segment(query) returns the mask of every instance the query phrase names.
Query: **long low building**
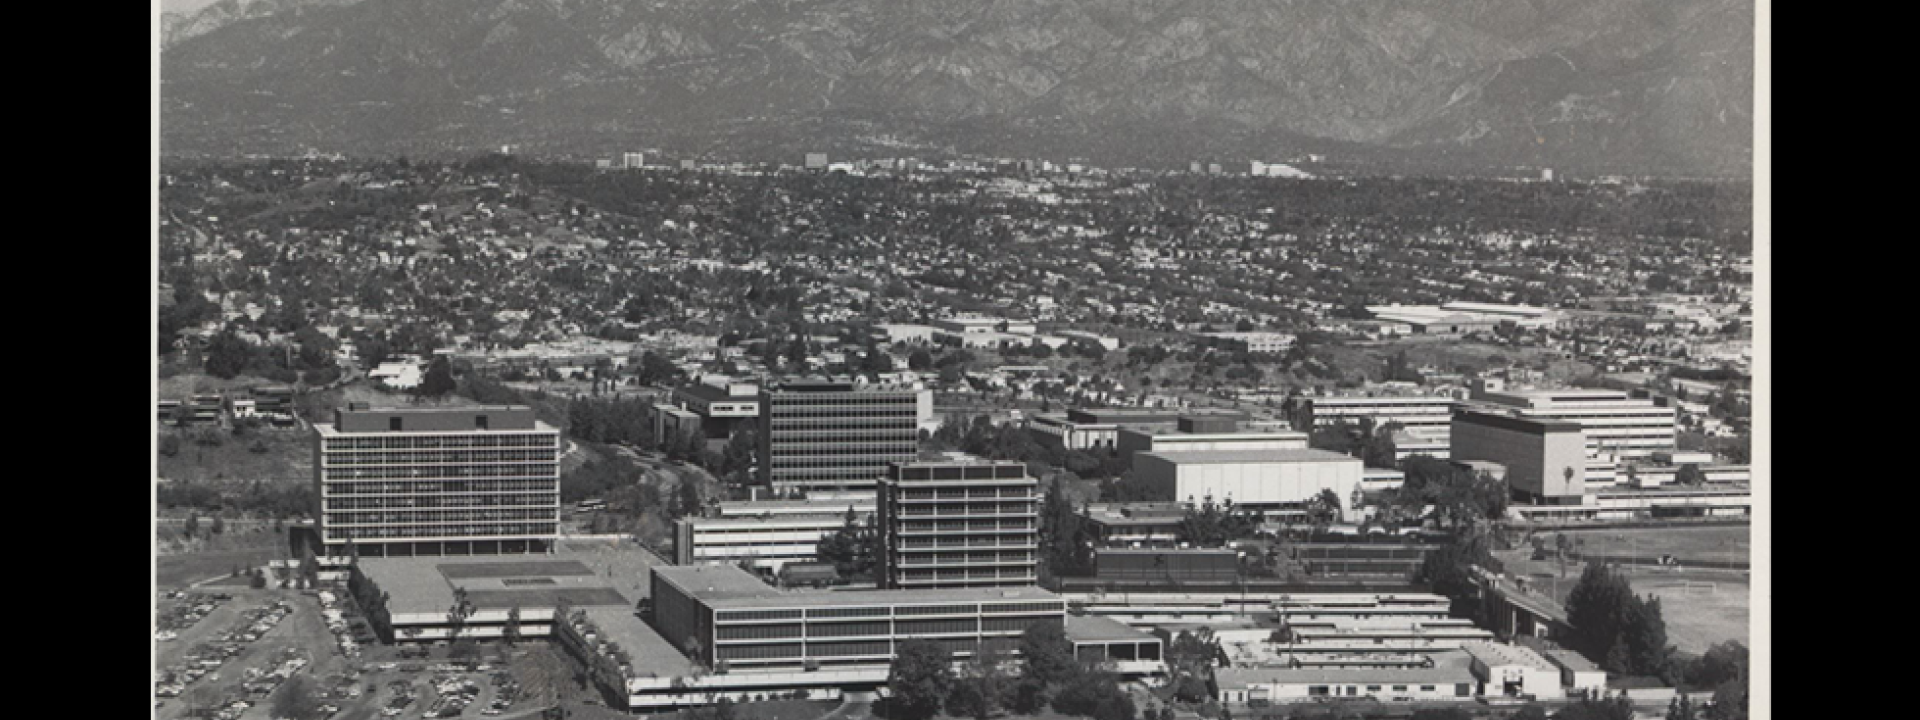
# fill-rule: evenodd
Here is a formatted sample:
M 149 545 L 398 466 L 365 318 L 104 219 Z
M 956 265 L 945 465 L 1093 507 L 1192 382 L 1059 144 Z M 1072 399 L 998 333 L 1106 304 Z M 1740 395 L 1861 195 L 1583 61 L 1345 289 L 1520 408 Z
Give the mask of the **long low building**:
M 1263 701 L 1279 703 L 1332 700 L 1339 698 L 1371 698 L 1383 701 L 1472 701 L 1479 685 L 1472 671 L 1472 659 L 1466 653 L 1456 650 L 1424 656 L 1418 660 L 1381 666 L 1316 667 L 1261 666 L 1220 668 L 1214 672 L 1221 702 L 1240 703 Z
M 772 587 L 737 567 L 724 565 L 655 567 L 651 576 L 655 628 L 672 628 L 669 638 L 684 653 L 709 667 L 763 670 L 819 668 L 891 662 L 899 643 L 913 638 L 935 640 L 959 657 L 970 656 L 981 643 L 994 638 L 1013 639 L 1034 623 L 1065 623 L 1066 600 L 1040 588 L 1002 588 L 854 591 L 784 591 Z
M 750 517 L 684 518 L 676 522 L 675 542 L 676 562 L 682 565 L 745 562 L 760 570 L 776 574 L 786 563 L 811 561 L 816 558 L 819 541 L 846 526 L 847 511 L 817 513 L 806 515 L 782 515 L 770 517 Z M 864 513 L 856 511 L 855 522 L 864 522 L 873 512 L 870 506 Z
M 1324 490 L 1331 490 L 1345 504 L 1360 485 L 1364 466 L 1360 459 L 1338 453 L 1315 449 L 1273 449 L 1265 450 L 1226 450 L 1136 454 L 1133 472 L 1155 493 L 1156 499 L 1190 503 L 1231 501 L 1235 506 L 1260 511 L 1296 509 Z
M 1753 502 L 1751 488 L 1740 485 L 1710 485 L 1701 487 L 1665 486 L 1649 488 L 1601 488 L 1590 492 L 1579 505 L 1509 505 L 1509 517 L 1534 521 L 1580 520 L 1629 520 L 1639 518 L 1706 517 L 1743 517 L 1751 515 Z

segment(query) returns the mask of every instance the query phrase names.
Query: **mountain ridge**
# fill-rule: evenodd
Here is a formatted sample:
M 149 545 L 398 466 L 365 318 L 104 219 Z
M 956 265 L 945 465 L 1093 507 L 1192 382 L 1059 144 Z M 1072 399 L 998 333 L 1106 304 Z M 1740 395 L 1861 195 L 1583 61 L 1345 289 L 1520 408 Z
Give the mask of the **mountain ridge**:
M 1118 163 L 1180 163 L 1182 152 L 1239 159 L 1332 147 L 1387 162 L 1555 167 L 1704 176 L 1750 173 L 1753 7 L 1742 0 L 1357 0 L 1341 3 L 1240 0 L 1007 0 L 962 4 L 920 0 L 654 0 L 223 0 L 170 26 L 162 59 L 163 148 L 182 155 L 290 152 L 309 147 L 359 153 L 459 153 L 511 144 L 557 154 L 608 152 L 639 145 L 707 155 L 714 148 L 761 146 L 786 155 L 816 146 L 858 149 L 876 132 L 909 145 L 994 154 L 1021 143 L 981 143 L 974 135 L 1111 131 L 1159 139 L 1149 145 L 1089 143 L 1090 155 Z M 803 127 L 816 134 L 775 142 Z

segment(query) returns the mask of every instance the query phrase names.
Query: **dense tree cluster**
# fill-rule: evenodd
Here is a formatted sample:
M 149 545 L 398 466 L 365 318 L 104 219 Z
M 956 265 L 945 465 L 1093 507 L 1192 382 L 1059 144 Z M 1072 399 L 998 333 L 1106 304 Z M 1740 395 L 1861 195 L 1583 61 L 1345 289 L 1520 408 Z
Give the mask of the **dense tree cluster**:
M 1626 575 L 1600 563 L 1589 563 L 1567 600 L 1566 607 L 1571 632 L 1566 644 L 1597 662 L 1612 673 L 1668 678 L 1673 651 L 1668 642 L 1659 598 L 1650 596 L 1644 597 L 1635 594 Z
M 1050 707 L 1055 713 L 1104 720 L 1137 720 L 1138 710 L 1110 672 L 1078 660 L 1060 625 L 1041 621 L 1028 627 L 1012 648 L 993 640 L 982 645 L 954 672 L 950 654 L 933 641 L 913 640 L 901 644 L 889 674 L 890 702 L 887 716 L 896 720 L 927 720 L 943 706 L 950 715 L 983 720 L 1003 710 L 1030 716 Z M 1019 659 L 1014 661 L 1012 651 L 1017 648 Z

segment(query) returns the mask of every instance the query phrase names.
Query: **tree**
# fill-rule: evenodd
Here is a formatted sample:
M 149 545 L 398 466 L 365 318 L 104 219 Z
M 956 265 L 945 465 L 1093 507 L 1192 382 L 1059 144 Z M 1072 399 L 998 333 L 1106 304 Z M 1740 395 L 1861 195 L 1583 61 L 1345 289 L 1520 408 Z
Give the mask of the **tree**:
M 1569 645 L 1591 658 L 1599 658 L 1603 667 L 1612 672 L 1633 675 L 1666 675 L 1673 650 L 1666 643 L 1665 625 L 1658 598 L 1642 598 L 1635 595 L 1626 576 L 1598 563 L 1589 563 L 1568 598 L 1566 605 L 1571 633 Z
M 184 536 L 190 539 L 198 532 L 199 526 L 199 519 L 197 514 L 189 514 L 183 525 L 183 532 Z
M 1507 720 L 1549 720 L 1549 716 L 1545 707 L 1537 704 L 1528 704 L 1507 718 Z
M 698 483 L 691 474 L 683 474 L 680 479 L 678 488 L 676 492 L 676 502 L 673 515 L 677 518 L 701 515 L 703 505 L 703 500 Z
M 454 587 L 453 603 L 448 610 L 446 616 L 449 627 L 449 640 L 452 644 L 448 657 L 467 657 L 476 651 L 470 638 L 461 637 L 467 621 L 477 611 L 470 599 L 467 591 L 462 587 Z
M 914 350 L 908 357 L 908 368 L 915 371 L 924 371 L 933 367 L 933 360 L 931 355 L 925 348 Z
M 212 520 L 210 531 L 212 535 L 220 535 L 224 533 L 225 525 L 223 518 L 217 515 Z
M 1226 656 L 1212 630 L 1204 627 L 1196 631 L 1181 631 L 1167 648 L 1165 655 L 1170 675 L 1170 682 L 1175 698 L 1184 702 L 1201 702 L 1216 695 L 1213 689 L 1213 670 L 1218 660 Z
M 215 336 L 206 346 L 204 366 L 208 374 L 224 379 L 230 379 L 239 375 L 251 361 L 254 352 L 252 346 L 240 337 L 230 328 Z
M 510 647 L 516 645 L 521 637 L 521 608 L 516 604 L 509 609 L 503 631 L 503 641 Z
M 902 720 L 927 720 L 938 712 L 954 685 L 950 654 L 938 644 L 930 640 L 914 639 L 900 644 L 889 670 L 888 685 L 891 695 L 892 717 Z
M 1735 640 L 1729 640 L 1712 646 L 1704 653 L 1694 672 L 1686 680 L 1691 684 L 1698 686 L 1718 686 L 1729 681 L 1744 680 L 1748 671 L 1749 651 L 1743 644 Z
M 1665 720 L 1700 720 L 1698 713 L 1689 696 L 1685 692 L 1670 700 Z
M 822 562 L 833 564 L 841 578 L 846 579 L 866 576 L 871 573 L 878 558 L 879 533 L 873 517 L 869 516 L 865 523 L 861 522 L 859 514 L 849 505 L 843 526 L 832 534 L 823 537 L 816 547 L 816 558 Z
M 272 706 L 273 717 L 291 720 L 312 720 L 320 717 L 321 697 L 310 675 L 295 674 L 288 677 L 275 694 Z
M 1041 622 L 1030 625 L 1021 633 L 1018 643 L 1023 669 L 1020 683 L 1015 686 L 1010 704 L 1017 713 L 1030 714 L 1052 702 L 1055 688 L 1074 683 L 1082 676 L 1082 668 L 1074 653 L 1073 645 L 1066 636 L 1062 624 Z
M 1409 720 L 1472 720 L 1473 716 L 1464 709 L 1456 708 L 1423 708 L 1414 711 Z
M 1319 493 L 1313 496 L 1307 503 L 1307 513 L 1316 533 L 1325 533 L 1332 523 L 1340 517 L 1342 510 L 1341 499 L 1337 493 L 1330 489 L 1322 489 Z
M 964 663 L 947 700 L 948 713 L 957 716 L 970 716 L 978 720 L 987 720 L 995 710 L 1005 705 L 1009 689 L 1009 678 L 1004 666 L 1008 658 L 1003 646 L 1003 640 L 990 639 L 977 646 L 973 655 Z
M 457 388 L 458 384 L 453 376 L 449 359 L 443 355 L 434 357 L 420 383 L 414 391 L 417 396 L 437 398 L 446 396 Z
M 1632 701 L 1623 693 L 1617 697 L 1600 699 L 1588 698 L 1567 706 L 1554 716 L 1554 720 L 1633 720 L 1635 716 Z
M 158 450 L 161 455 L 168 457 L 173 457 L 177 456 L 181 449 L 181 442 L 178 436 L 173 434 L 168 434 L 160 439 Z
M 1676 483 L 1683 485 L 1696 486 L 1703 484 L 1706 480 L 1703 472 L 1698 465 L 1689 463 L 1681 466 L 1676 473 Z

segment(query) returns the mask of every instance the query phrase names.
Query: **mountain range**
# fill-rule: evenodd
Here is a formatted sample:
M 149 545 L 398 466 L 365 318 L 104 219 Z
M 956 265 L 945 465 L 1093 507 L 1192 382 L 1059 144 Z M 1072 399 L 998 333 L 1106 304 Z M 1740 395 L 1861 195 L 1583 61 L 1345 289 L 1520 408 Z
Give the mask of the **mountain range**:
M 1567 172 L 1743 177 L 1751 173 L 1754 9 L 1751 0 L 221 0 L 197 11 L 162 17 L 162 143 L 169 155 L 214 156 L 318 150 L 362 154 L 463 155 L 509 145 L 536 154 L 599 156 L 652 147 L 677 157 L 793 161 L 809 149 L 871 156 L 955 153 L 1087 158 L 1101 164 L 1182 167 L 1189 161 L 1285 160 L 1313 152 L 1367 166 L 1451 171 L 1551 167 Z

